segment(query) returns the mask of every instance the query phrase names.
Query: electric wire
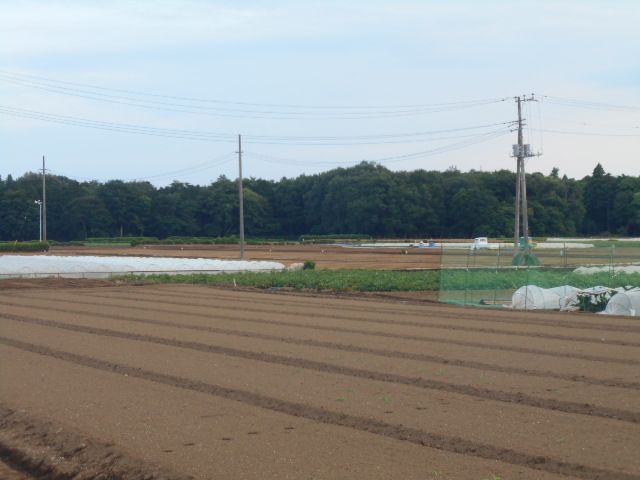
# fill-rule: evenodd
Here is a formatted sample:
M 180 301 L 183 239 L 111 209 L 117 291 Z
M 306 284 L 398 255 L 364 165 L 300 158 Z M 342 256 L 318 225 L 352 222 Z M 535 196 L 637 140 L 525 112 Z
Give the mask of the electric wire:
M 356 160 L 328 161 L 295 160 L 295 159 L 279 157 L 252 151 L 245 151 L 244 155 L 269 163 L 301 166 L 316 165 L 335 165 L 356 164 L 364 161 L 376 163 L 391 163 L 404 161 L 414 159 L 423 158 L 456 150 L 469 146 L 486 142 L 501 137 L 510 133 L 510 131 L 500 130 L 478 135 L 477 134 L 474 138 L 426 150 L 405 154 L 372 159 L 364 158 Z
M 429 141 L 440 139 L 461 138 L 471 136 L 466 134 L 431 137 L 438 134 L 448 133 L 467 132 L 475 130 L 484 130 L 493 127 L 509 128 L 514 122 L 499 122 L 472 126 L 428 131 L 394 134 L 341 136 L 275 136 L 271 137 L 264 135 L 243 135 L 245 143 L 256 144 L 301 145 L 332 146 L 381 144 L 390 143 L 413 143 Z M 0 105 L 0 114 L 11 116 L 38 120 L 66 125 L 75 126 L 125 133 L 148 135 L 170 138 L 219 142 L 235 142 L 238 135 L 199 130 L 170 129 L 131 124 L 98 121 L 85 118 L 54 114 Z
M 620 134 L 612 133 L 590 132 L 568 131 L 564 130 L 550 129 L 540 129 L 540 131 L 547 133 L 572 135 L 585 136 L 612 137 L 640 137 L 640 133 L 638 134 Z
M 370 111 L 372 110 L 315 112 L 303 111 L 275 111 L 236 109 L 152 100 L 148 100 L 121 95 L 107 94 L 74 88 L 59 86 L 53 84 L 30 81 L 12 78 L 0 73 L 0 81 L 10 83 L 54 93 L 107 103 L 131 106 L 141 108 L 220 117 L 281 120 L 349 120 L 406 117 L 453 110 L 497 103 L 501 99 L 492 99 L 484 101 L 472 101 L 465 103 L 461 102 L 453 104 L 435 104 L 429 107 L 413 108 L 401 110 L 390 110 Z
M 127 178 L 118 178 L 117 180 L 125 182 L 132 182 L 164 179 L 169 178 L 175 178 L 176 175 L 185 176 L 203 172 L 226 164 L 235 159 L 236 154 L 232 152 L 224 154 L 209 160 L 191 166 L 176 170 L 159 173 L 150 175 Z M 64 176 L 71 179 L 81 181 L 100 181 L 105 182 L 110 180 L 101 180 L 93 178 L 83 177 L 74 175 L 72 176 L 56 170 L 49 171 L 55 175 Z
M 123 93 L 133 95 L 195 102 L 258 107 L 267 107 L 287 109 L 331 109 L 335 110 L 348 109 L 356 110 L 383 109 L 416 109 L 425 108 L 456 107 L 462 105 L 493 103 L 508 100 L 510 97 L 500 98 L 489 98 L 464 101 L 423 104 L 377 105 L 319 105 L 297 104 L 255 103 L 204 98 L 157 94 L 139 91 L 106 87 L 83 83 L 63 81 L 45 77 L 14 72 L 4 70 L 0 70 L 0 75 L 10 78 L 28 80 L 54 84 L 67 85 L 89 89 Z
M 548 103 L 561 106 L 579 108 L 598 110 L 610 110 L 632 112 L 640 112 L 640 106 L 621 105 L 577 99 L 544 95 L 543 98 L 547 99 Z

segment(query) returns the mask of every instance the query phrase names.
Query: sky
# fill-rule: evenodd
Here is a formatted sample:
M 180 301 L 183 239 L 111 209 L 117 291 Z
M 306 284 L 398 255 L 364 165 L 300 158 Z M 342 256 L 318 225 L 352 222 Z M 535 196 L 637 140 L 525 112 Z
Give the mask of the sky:
M 393 170 L 480 170 L 515 169 L 511 148 L 515 142 L 516 96 L 534 94 L 535 101 L 523 102 L 524 139 L 538 155 L 527 160 L 527 171 L 551 172 L 554 167 L 573 179 L 590 174 L 598 161 L 612 174 L 640 175 L 640 0 L 443 1 L 363 0 L 340 1 L 70 0 L 0 0 L 0 176 L 17 176 L 38 169 L 45 154 L 49 171 L 81 180 L 140 179 L 162 186 L 174 180 L 205 185 L 222 175 L 237 178 L 237 135 L 243 135 L 243 175 L 274 180 L 354 165 L 363 160 L 374 161 Z

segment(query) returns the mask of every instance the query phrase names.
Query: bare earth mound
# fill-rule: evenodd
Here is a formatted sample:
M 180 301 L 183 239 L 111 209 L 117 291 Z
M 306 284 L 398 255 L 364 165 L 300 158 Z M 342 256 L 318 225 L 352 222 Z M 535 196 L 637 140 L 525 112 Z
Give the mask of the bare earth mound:
M 588 315 L 478 310 L 389 299 L 353 298 L 226 290 L 197 286 L 150 285 L 102 288 L 5 290 L 0 293 L 0 455 L 11 468 L 33 475 L 48 471 L 49 478 L 97 478 L 118 475 L 128 478 L 195 478 L 298 479 L 302 478 L 503 479 L 640 479 L 640 324 L 634 319 Z

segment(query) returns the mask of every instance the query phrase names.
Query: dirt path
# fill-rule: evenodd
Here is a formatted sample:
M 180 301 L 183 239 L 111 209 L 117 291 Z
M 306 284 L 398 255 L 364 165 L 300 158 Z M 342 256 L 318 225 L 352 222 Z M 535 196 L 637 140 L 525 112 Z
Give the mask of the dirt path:
M 100 444 L 113 445 L 125 458 L 138 458 L 162 471 L 204 478 L 516 478 L 640 479 L 640 326 L 626 319 L 538 313 L 520 314 L 350 298 L 333 298 L 233 291 L 203 287 L 166 285 L 68 290 L 18 290 L 1 292 L 0 301 L 0 382 L 11 387 L 0 391 L 0 405 L 53 423 Z

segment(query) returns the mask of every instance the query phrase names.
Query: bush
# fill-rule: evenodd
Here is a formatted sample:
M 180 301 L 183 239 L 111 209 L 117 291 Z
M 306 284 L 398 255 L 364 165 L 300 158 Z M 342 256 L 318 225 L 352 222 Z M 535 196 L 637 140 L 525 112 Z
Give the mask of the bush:
M 48 240 L 50 247 L 57 246 L 85 246 L 85 242 L 77 240 L 73 241 L 62 241 Z
M 328 234 L 324 235 L 301 235 L 298 240 L 303 243 L 327 243 L 339 241 L 345 242 L 350 241 L 370 240 L 373 238 L 369 235 L 357 234 Z
M 285 288 L 327 290 L 342 292 L 357 291 L 432 291 L 438 289 L 440 272 L 436 271 L 425 271 L 403 272 L 367 270 L 331 270 L 321 269 L 317 270 L 230 273 L 210 274 L 194 274 L 176 275 L 160 274 L 156 275 L 124 276 L 116 279 L 125 282 L 176 283 L 247 286 L 259 288 Z
M 303 270 L 314 270 L 316 265 L 314 261 L 306 260 L 303 265 Z
M 93 243 L 108 244 L 113 243 L 117 244 L 137 242 L 144 243 L 156 241 L 159 240 L 155 237 L 135 236 L 124 236 L 120 237 L 89 237 L 84 241 L 87 243 Z
M 49 242 L 32 241 L 22 242 L 14 241 L 16 242 L 0 242 L 0 252 L 40 252 L 49 250 Z
M 130 245 L 133 246 L 143 245 L 150 244 L 160 244 L 161 242 L 160 240 L 154 237 L 149 237 L 147 238 L 137 238 L 130 241 Z
M 512 265 L 517 266 L 537 266 L 541 265 L 541 262 L 537 256 L 533 253 L 527 253 L 521 252 L 516 255 L 512 261 Z

